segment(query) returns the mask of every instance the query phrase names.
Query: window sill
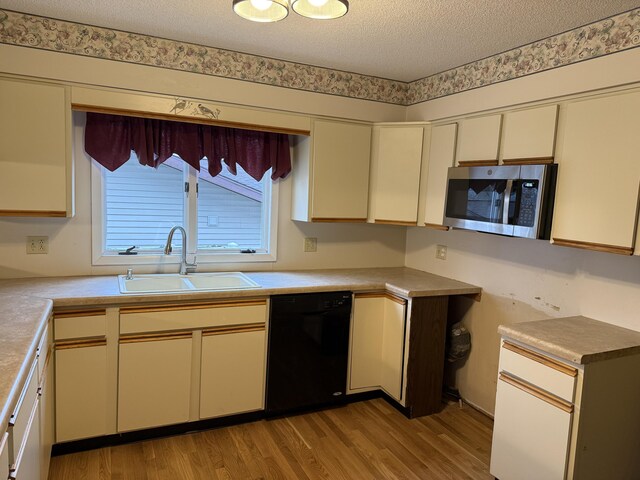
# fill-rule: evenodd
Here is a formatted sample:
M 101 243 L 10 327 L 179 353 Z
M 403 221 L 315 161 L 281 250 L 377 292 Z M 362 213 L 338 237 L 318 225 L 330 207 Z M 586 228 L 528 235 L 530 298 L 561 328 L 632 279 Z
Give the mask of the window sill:
M 156 265 L 160 266 L 169 265 L 180 265 L 180 254 L 174 254 L 170 255 L 155 254 L 121 255 L 111 255 L 107 254 L 98 256 L 93 258 L 92 265 L 97 266 Z M 272 262 L 276 262 L 276 255 L 271 253 L 256 253 L 252 254 L 232 253 L 219 253 L 215 254 L 207 253 L 197 254 L 196 265 L 217 264 L 227 263 L 230 264 Z M 193 259 L 193 255 L 187 255 L 187 261 L 191 262 Z

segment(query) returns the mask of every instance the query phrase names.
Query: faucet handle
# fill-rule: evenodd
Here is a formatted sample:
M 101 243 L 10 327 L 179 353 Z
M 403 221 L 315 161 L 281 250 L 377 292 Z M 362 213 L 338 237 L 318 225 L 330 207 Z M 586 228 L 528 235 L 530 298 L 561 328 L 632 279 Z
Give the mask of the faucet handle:
M 133 279 L 133 270 L 132 268 L 128 268 L 127 271 L 125 279 L 129 280 Z
M 186 262 L 186 267 L 187 273 L 194 273 L 196 270 L 197 266 L 196 259 L 196 255 L 194 255 L 193 259 L 193 263 L 190 263 Z

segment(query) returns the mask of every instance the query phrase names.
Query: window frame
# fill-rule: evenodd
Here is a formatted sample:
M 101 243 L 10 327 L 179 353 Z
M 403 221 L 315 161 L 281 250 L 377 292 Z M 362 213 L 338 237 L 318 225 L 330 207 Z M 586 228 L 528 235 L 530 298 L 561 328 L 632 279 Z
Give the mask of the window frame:
M 197 176 L 197 171 L 191 167 L 183 169 L 184 181 L 189 183 L 190 193 L 185 196 L 184 209 L 184 227 L 187 232 L 187 260 L 192 262 L 195 255 L 197 265 L 231 263 L 248 263 L 275 262 L 277 258 L 277 241 L 279 182 L 270 181 L 267 172 L 265 186 L 264 199 L 270 198 L 270 202 L 264 202 L 263 207 L 268 211 L 263 214 L 263 238 L 267 239 L 265 252 L 259 251 L 252 254 L 242 253 L 238 250 L 230 251 L 221 249 L 219 252 L 214 250 L 205 250 L 197 251 L 197 195 L 190 192 L 196 192 Z M 109 265 L 117 266 L 124 265 L 178 265 L 180 261 L 180 249 L 175 249 L 171 255 L 165 255 L 161 252 L 145 254 L 140 252 L 136 255 L 125 256 L 105 251 L 106 234 L 104 208 L 105 210 L 105 196 L 104 181 L 106 169 L 91 158 L 91 204 L 92 216 L 91 220 L 92 236 L 92 265 L 98 266 Z

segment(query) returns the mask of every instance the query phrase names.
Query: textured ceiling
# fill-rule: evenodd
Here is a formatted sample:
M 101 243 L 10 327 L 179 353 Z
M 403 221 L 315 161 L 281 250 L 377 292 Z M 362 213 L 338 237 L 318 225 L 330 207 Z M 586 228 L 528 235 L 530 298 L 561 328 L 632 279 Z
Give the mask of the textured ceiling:
M 243 20 L 232 12 L 230 0 L 0 0 L 0 7 L 11 10 L 243 52 L 403 81 L 412 81 L 620 13 L 638 7 L 638 0 L 486 0 L 481 2 L 470 0 L 350 0 L 350 10 L 346 17 L 329 21 L 308 20 L 292 13 L 283 21 L 272 24 L 260 24 Z

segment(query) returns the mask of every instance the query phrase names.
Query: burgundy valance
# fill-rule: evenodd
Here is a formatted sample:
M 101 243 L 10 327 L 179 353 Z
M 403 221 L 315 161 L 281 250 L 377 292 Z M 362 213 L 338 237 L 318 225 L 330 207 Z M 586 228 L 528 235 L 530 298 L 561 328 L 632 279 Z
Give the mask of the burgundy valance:
M 223 160 L 232 173 L 236 175 L 236 165 L 240 165 L 250 176 L 259 181 L 271 167 L 271 179 L 284 178 L 291 170 L 291 164 L 288 135 L 282 134 L 173 121 L 95 113 L 88 112 L 85 133 L 85 151 L 99 163 L 109 170 L 114 171 L 125 163 L 130 157 L 132 150 L 136 153 L 140 164 L 157 167 L 174 154 L 199 171 L 201 160 L 206 157 L 208 161 L 208 171 L 213 177 L 221 172 Z

